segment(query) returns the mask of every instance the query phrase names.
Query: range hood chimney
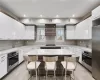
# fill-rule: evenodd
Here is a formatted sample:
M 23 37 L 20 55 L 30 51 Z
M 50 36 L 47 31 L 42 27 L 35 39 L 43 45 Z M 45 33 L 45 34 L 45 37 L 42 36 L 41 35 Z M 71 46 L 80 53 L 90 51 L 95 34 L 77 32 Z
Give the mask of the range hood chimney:
M 45 36 L 56 36 L 56 24 L 45 24 Z
M 45 32 L 46 40 L 46 44 L 49 45 L 54 44 L 55 46 L 55 42 L 56 30 L 56 24 L 45 24 Z

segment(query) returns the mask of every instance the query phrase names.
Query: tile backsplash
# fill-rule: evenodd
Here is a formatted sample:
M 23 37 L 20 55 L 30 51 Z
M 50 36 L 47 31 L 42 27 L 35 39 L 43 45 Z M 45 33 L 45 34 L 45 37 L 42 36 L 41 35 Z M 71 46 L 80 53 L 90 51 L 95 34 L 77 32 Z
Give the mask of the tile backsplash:
M 78 44 L 76 45 L 89 48 L 92 48 L 92 40 L 79 40 L 75 42 Z
M 76 45 L 76 41 L 72 40 L 67 40 L 63 42 L 56 42 L 55 40 L 55 44 L 58 45 Z M 27 41 L 25 42 L 27 46 L 28 45 L 46 45 L 46 42 L 39 42 L 31 40 L 32 41 Z M 52 42 L 48 43 L 49 44 Z
M 7 40 L 0 40 L 0 51 L 3 50 L 10 49 L 15 47 L 19 47 L 24 45 L 24 41 L 19 41 Z

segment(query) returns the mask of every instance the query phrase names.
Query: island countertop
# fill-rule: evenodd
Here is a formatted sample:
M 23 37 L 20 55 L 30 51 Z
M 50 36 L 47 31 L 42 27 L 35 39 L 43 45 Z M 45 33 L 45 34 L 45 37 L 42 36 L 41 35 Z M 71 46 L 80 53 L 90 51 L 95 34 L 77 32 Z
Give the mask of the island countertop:
M 25 54 L 30 55 L 74 55 L 76 54 L 71 51 L 66 49 L 34 49 Z

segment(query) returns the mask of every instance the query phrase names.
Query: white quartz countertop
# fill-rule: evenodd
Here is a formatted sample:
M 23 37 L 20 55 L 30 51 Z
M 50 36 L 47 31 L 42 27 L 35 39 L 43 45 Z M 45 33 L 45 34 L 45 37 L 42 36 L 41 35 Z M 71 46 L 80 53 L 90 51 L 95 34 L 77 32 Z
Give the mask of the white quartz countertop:
M 0 55 L 4 54 L 8 54 L 9 52 L 18 51 L 20 50 L 25 51 L 25 49 L 27 53 L 28 52 L 32 50 L 33 49 L 37 49 L 38 48 L 39 49 L 41 47 L 48 47 L 44 45 L 29 45 L 27 46 L 23 46 L 10 49 L 6 50 L 0 51 Z M 69 47 L 83 50 L 84 51 L 92 52 L 92 50 L 93 49 L 84 47 L 72 45 L 56 45 L 57 48 L 58 46 L 61 47 Z M 28 49 L 28 50 L 27 51 L 27 49 Z M 62 53 L 62 55 L 63 55 L 63 54 Z
M 32 50 L 25 54 L 30 55 L 72 55 L 76 54 L 70 51 L 71 50 L 63 49 L 36 49 Z
M 18 51 L 18 48 L 13 48 L 11 49 L 0 51 L 0 55 L 5 54 L 7 54 L 11 52 Z

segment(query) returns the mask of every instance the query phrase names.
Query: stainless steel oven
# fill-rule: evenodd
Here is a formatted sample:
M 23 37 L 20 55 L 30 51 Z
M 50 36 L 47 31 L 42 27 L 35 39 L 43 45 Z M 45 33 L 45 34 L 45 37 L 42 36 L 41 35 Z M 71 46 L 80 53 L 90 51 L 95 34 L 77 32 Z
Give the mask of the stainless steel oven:
M 19 64 L 19 56 L 18 52 L 10 52 L 12 53 L 8 53 L 8 73 L 10 71 Z
M 84 53 L 82 55 L 82 65 L 88 69 L 90 71 L 92 71 L 92 53 L 84 51 Z

